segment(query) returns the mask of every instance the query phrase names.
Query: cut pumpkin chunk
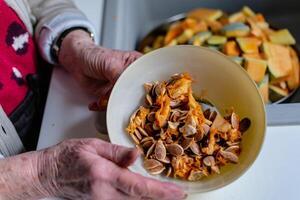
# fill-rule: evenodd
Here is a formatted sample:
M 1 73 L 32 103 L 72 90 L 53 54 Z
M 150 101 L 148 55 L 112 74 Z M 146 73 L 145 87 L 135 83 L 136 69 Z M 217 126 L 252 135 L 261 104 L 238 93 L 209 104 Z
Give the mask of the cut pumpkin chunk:
M 228 18 L 229 23 L 242 22 L 243 24 L 246 20 L 246 17 L 244 13 L 242 12 L 236 12 L 238 13 L 231 14 Z
M 299 86 L 300 72 L 299 60 L 296 52 L 293 48 L 289 47 L 289 49 L 292 61 L 292 70 L 287 80 L 287 83 L 290 90 L 296 89 Z
M 199 37 L 194 37 L 190 39 L 189 42 L 190 45 L 199 46 L 201 46 L 203 43 L 200 39 Z
M 240 51 L 235 41 L 228 41 L 224 46 L 223 51 L 226 55 L 233 56 L 238 56 L 240 53 Z
M 163 96 L 159 96 L 157 100 L 158 105 L 160 105 L 160 109 L 155 113 L 155 120 L 158 126 L 160 127 L 164 126 L 167 122 L 167 119 L 170 113 L 171 108 L 170 107 L 170 99 L 167 94 Z
M 264 79 L 259 83 L 258 84 L 258 88 L 261 95 L 265 104 L 269 103 L 269 76 L 267 73 L 264 77 Z
M 184 30 L 181 25 L 181 22 L 177 22 L 177 23 L 172 24 L 167 33 L 165 37 L 164 42 L 166 44 L 168 44 L 182 33 Z
M 181 25 L 183 29 L 191 29 L 197 24 L 197 20 L 191 18 L 187 18 L 183 21 L 182 21 Z
M 289 49 L 286 47 L 281 45 L 269 43 L 270 42 L 265 42 L 263 45 L 263 50 L 267 59 L 268 59 L 268 66 L 269 70 L 274 77 L 277 78 L 286 76 L 290 74 L 292 70 L 292 62 Z
M 270 28 L 268 23 L 266 22 L 258 22 L 256 23 L 258 27 L 264 31 L 265 33 L 269 33 L 269 34 L 273 32 L 274 31 Z
M 173 39 L 171 42 L 166 45 L 167 46 L 174 46 L 178 45 L 178 43 L 177 39 Z
M 263 57 L 258 53 L 249 53 L 247 54 L 246 54 L 241 55 L 245 58 L 261 59 L 263 59 Z
M 277 78 L 275 78 L 271 73 L 270 78 L 270 84 L 275 85 L 277 85 L 281 82 L 287 81 L 288 77 L 289 76 L 285 76 Z
M 292 45 L 296 44 L 296 42 L 294 38 L 291 34 L 287 29 L 281 29 L 283 30 L 276 31 L 270 34 L 269 37 L 271 42 L 277 44 L 288 45 Z
M 248 73 L 253 80 L 257 83 L 261 82 L 263 79 L 264 78 L 267 67 L 267 65 L 266 61 L 257 59 L 251 59 L 249 58 L 245 60 L 245 68 Z
M 267 39 L 267 37 L 263 30 L 261 28 L 253 19 L 248 18 L 246 19 L 251 28 L 251 34 L 262 39 L 264 41 L 268 40 Z
M 283 98 L 284 96 L 285 98 L 288 94 L 288 91 L 286 90 L 284 90 L 279 87 L 273 85 L 269 85 L 269 96 L 271 101 L 274 102 L 275 102 Z
M 252 54 L 253 53 L 259 53 L 259 46 L 261 45 L 261 41 L 258 39 L 254 37 L 246 37 L 244 38 L 238 38 L 236 39 L 239 45 L 243 52 Z
M 229 56 L 231 60 L 232 60 L 238 64 L 241 65 L 243 64 L 244 58 L 237 56 Z
M 164 36 L 159 36 L 154 40 L 153 47 L 155 49 L 157 49 L 163 47 L 164 43 Z
M 176 39 L 178 43 L 179 44 L 183 44 L 187 42 L 193 37 L 194 33 L 192 29 L 185 29 L 183 33 L 176 38 Z
M 260 23 L 264 23 L 265 21 L 265 20 L 264 16 L 260 13 L 257 13 L 259 14 L 255 14 L 254 16 L 249 17 L 249 19 L 253 20 L 255 22 Z
M 223 36 L 215 35 L 211 36 L 207 41 L 207 43 L 210 45 L 221 45 L 226 43 L 227 42 L 227 38 Z
M 232 23 L 227 25 L 223 27 L 222 31 L 224 32 L 225 36 L 230 37 L 238 37 L 247 36 L 250 32 L 250 28 L 246 24 L 238 22 L 239 23 Z
M 211 30 L 213 33 L 217 33 L 222 30 L 223 26 L 221 22 L 212 20 L 208 20 L 206 21 L 208 26 Z
M 210 49 L 212 50 L 219 51 L 220 51 L 220 47 L 216 45 L 210 45 L 206 47 Z
M 191 18 L 186 18 L 182 23 L 182 25 L 181 23 L 183 29 L 189 29 L 193 30 L 194 33 L 202 32 L 203 31 L 207 31 L 207 25 L 203 20 L 199 21 L 196 20 Z
M 188 17 L 193 18 L 199 20 L 216 20 L 220 18 L 223 14 L 222 10 L 216 9 L 200 8 L 198 9 L 193 10 L 188 13 Z
M 204 31 L 206 32 L 201 32 L 195 35 L 189 40 L 189 44 L 192 44 L 196 46 L 201 46 L 206 40 L 212 36 L 212 33 L 209 31 Z
M 265 20 L 264 16 L 260 13 L 256 14 L 256 20 L 259 22 L 265 22 Z
M 208 27 L 205 21 L 201 20 L 203 21 L 198 21 L 196 25 L 193 27 L 192 28 L 195 33 L 204 32 L 202 31 L 207 31 L 208 29 Z
M 252 9 L 247 6 L 245 6 L 242 8 L 242 12 L 248 17 L 254 16 L 255 14 L 255 13 Z
M 145 46 L 143 50 L 143 53 L 147 54 L 148 53 L 154 50 L 153 48 L 149 46 Z
M 281 89 L 289 91 L 288 90 L 288 89 L 286 81 L 281 81 L 283 82 L 280 82 L 278 86 L 281 88 Z

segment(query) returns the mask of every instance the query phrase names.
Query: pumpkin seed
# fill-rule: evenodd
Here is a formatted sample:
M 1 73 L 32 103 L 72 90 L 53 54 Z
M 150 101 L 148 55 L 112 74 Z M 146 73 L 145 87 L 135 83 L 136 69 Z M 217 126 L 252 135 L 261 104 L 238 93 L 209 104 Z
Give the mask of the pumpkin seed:
M 233 128 L 238 130 L 239 128 L 239 124 L 240 122 L 238 117 L 237 114 L 233 112 L 231 116 L 231 120 L 232 128 Z
M 200 148 L 198 144 L 193 140 L 192 141 L 190 147 L 191 150 L 194 154 L 199 155 L 200 155 L 201 151 L 200 153 Z
M 223 150 L 219 151 L 220 155 L 222 156 L 227 160 L 234 163 L 238 163 L 238 156 L 235 154 L 231 152 L 227 151 L 221 151 Z
M 153 86 L 153 84 L 149 83 L 144 83 L 144 87 L 146 94 L 149 94 Z
M 156 144 L 155 151 L 155 157 L 159 160 L 164 160 L 166 157 L 166 149 L 162 141 L 160 140 L 158 140 Z
M 137 127 L 138 131 L 139 129 L 140 134 L 146 137 L 148 137 L 149 136 L 147 132 L 142 128 L 141 127 Z
M 155 141 L 149 148 L 146 154 L 146 158 L 147 158 L 153 153 L 156 143 Z
M 239 129 L 241 133 L 242 133 L 246 132 L 249 128 L 251 124 L 251 123 L 250 119 L 246 118 L 244 118 L 240 121 L 239 125 Z
M 166 148 L 168 152 L 169 153 L 174 156 L 181 156 L 184 152 L 184 150 L 180 145 L 176 144 L 169 144 L 165 146 L 167 147 Z
M 204 173 L 201 171 L 199 171 L 191 170 L 190 174 L 188 178 L 189 181 L 196 181 L 200 180 L 204 177 Z
M 181 144 L 181 145 L 184 150 L 188 149 L 191 145 L 194 139 L 192 138 L 184 138 Z

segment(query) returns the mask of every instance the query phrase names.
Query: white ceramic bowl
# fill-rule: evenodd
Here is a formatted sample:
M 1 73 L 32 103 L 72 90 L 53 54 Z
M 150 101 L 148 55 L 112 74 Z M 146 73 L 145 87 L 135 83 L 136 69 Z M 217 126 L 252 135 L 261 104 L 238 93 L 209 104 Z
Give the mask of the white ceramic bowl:
M 226 109 L 233 107 L 240 117 L 248 117 L 251 121 L 250 129 L 243 135 L 242 150 L 238 164 L 231 164 L 221 168 L 221 175 L 214 175 L 197 182 L 192 182 L 176 180 L 172 178 L 166 178 L 162 176 L 153 176 L 148 174 L 143 167 L 142 158 L 139 158 L 129 169 L 145 176 L 154 177 L 160 180 L 174 182 L 184 187 L 186 191 L 190 193 L 199 192 L 205 192 L 220 188 L 232 182 L 240 177 L 253 164 L 259 153 L 263 143 L 266 126 L 266 118 L 264 104 L 258 91 L 255 84 L 248 75 L 245 70 L 222 54 L 216 51 L 205 48 L 185 45 L 163 48 L 152 52 L 142 57 L 128 67 L 118 80 L 114 87 L 109 100 L 107 111 L 107 126 L 110 139 L 112 143 L 134 148 L 135 145 L 125 130 L 128 124 L 130 115 L 144 102 L 144 92 L 143 83 L 159 80 L 167 80 L 172 75 L 176 73 L 189 72 L 195 81 L 193 85 L 193 91 L 197 94 L 204 90 L 207 91 L 207 98 L 214 103 L 214 104 L 221 113 Z

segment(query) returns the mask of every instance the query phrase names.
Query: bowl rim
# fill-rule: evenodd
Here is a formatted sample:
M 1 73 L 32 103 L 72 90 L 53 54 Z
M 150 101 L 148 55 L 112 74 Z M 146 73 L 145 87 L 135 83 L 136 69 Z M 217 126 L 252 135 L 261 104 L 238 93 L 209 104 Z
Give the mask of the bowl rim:
M 241 172 L 238 176 L 236 176 L 221 184 L 210 188 L 199 191 L 189 191 L 187 192 L 191 194 L 196 193 L 204 193 L 216 190 L 224 187 L 229 185 L 237 180 L 245 174 L 254 163 L 257 159 L 260 154 L 265 142 L 265 138 L 267 125 L 266 123 L 267 119 L 266 111 L 266 107 L 263 101 L 263 99 L 261 95 L 258 90 L 258 88 L 256 84 L 251 78 L 245 70 L 244 68 L 243 68 L 228 57 L 220 52 L 206 47 L 202 47 L 190 45 L 176 45 L 178 46 L 165 47 L 157 49 L 149 53 L 144 55 L 129 65 L 121 75 L 116 82 L 111 92 L 111 94 L 107 105 L 106 120 L 107 129 L 108 135 L 112 144 L 114 144 L 112 140 L 110 139 L 112 138 L 110 132 L 111 126 L 109 122 L 110 116 L 111 116 L 111 112 L 110 111 L 112 106 L 112 102 L 111 98 L 115 93 L 121 81 L 121 77 L 123 78 L 124 77 L 133 70 L 134 70 L 133 65 L 139 62 L 141 62 L 144 57 L 159 53 L 159 51 L 163 51 L 167 49 L 180 48 L 190 48 L 201 49 L 205 51 L 208 51 L 224 58 L 230 62 L 243 73 L 245 74 L 247 78 L 250 82 L 249 82 L 255 89 L 259 97 L 260 105 L 263 117 L 263 127 L 262 134 L 263 134 L 257 153 L 254 158 Z M 132 145 L 134 146 L 133 142 Z

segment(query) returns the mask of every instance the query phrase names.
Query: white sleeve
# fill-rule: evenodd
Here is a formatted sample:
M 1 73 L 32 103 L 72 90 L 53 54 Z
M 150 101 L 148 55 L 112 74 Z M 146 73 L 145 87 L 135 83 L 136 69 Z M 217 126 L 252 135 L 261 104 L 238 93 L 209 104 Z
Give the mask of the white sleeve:
M 15 128 L 10 120 L 4 111 L 0 103 L 0 154 L 2 157 L 6 157 L 16 155 L 25 151 L 24 147 L 20 138 Z
M 65 31 L 71 28 L 78 27 L 84 28 L 88 30 L 95 35 L 96 33 L 94 27 L 91 23 L 81 11 L 77 9 L 74 3 L 70 0 L 28 0 L 33 14 L 36 18 L 37 22 L 35 26 L 35 36 L 39 49 L 40 53 L 45 60 L 52 64 L 56 64 L 51 54 L 51 49 L 54 41 Z M 96 40 L 99 37 L 95 37 Z

